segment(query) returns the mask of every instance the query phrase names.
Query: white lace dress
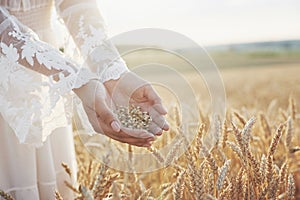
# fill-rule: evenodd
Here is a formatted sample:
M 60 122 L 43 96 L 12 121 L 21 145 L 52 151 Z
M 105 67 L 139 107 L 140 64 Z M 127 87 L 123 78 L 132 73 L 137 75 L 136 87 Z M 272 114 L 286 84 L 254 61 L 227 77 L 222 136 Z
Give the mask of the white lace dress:
M 103 21 L 96 4 L 96 0 L 5 0 L 0 0 L 0 125 L 0 189 L 11 194 L 17 199 L 54 199 L 54 190 L 58 189 L 66 199 L 72 199 L 72 194 L 64 185 L 63 181 L 68 179 L 61 166 L 61 162 L 67 162 L 75 173 L 76 168 L 71 121 L 72 100 L 71 89 L 77 88 L 91 80 L 96 78 L 103 82 L 107 80 L 119 78 L 121 74 L 128 70 L 123 60 L 118 57 L 118 53 L 106 36 L 104 29 Z M 53 20 L 59 20 L 66 26 L 72 39 L 76 45 L 79 53 L 76 61 L 69 59 L 57 50 L 58 48 L 55 43 L 57 33 L 52 27 Z M 56 18 L 52 13 L 58 13 Z M 80 63 L 79 60 L 85 61 Z

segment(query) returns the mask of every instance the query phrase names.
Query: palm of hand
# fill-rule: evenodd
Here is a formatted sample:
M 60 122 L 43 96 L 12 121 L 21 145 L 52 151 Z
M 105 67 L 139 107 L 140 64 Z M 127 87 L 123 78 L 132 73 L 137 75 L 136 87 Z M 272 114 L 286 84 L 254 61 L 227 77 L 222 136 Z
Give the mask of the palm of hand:
M 118 105 L 133 105 L 140 106 L 143 111 L 148 112 L 153 120 L 150 125 L 149 130 L 152 134 L 161 135 L 163 130 L 168 130 L 169 128 L 168 124 L 163 116 L 167 113 L 163 107 L 160 98 L 149 83 L 135 75 L 131 73 L 127 73 L 126 75 L 122 76 L 122 78 L 118 80 L 115 80 L 105 83 L 106 88 L 110 94 L 113 104 Z

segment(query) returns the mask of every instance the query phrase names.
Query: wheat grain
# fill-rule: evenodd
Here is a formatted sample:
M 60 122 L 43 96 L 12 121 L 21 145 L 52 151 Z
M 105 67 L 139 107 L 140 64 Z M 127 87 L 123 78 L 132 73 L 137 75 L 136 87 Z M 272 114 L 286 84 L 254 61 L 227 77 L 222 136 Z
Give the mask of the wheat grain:
M 62 162 L 61 164 L 65 171 L 69 176 L 71 179 L 72 175 L 72 172 L 68 165 L 66 163 Z
M 291 117 L 289 117 L 287 121 L 286 136 L 286 140 L 285 144 L 287 149 L 290 150 L 292 149 L 292 139 L 294 130 L 293 129 L 293 122 Z
M 105 175 L 107 172 L 107 166 L 103 165 L 101 165 L 99 172 L 95 181 L 94 184 L 92 191 L 93 195 L 95 199 L 99 199 L 100 197 L 100 199 L 104 197 L 105 184 L 107 184 L 107 180 L 105 179 Z
M 245 126 L 246 122 L 246 121 L 243 116 L 236 111 L 234 111 L 233 114 L 239 121 L 242 125 L 243 126 Z
M 173 188 L 173 185 L 172 184 L 168 184 L 168 186 L 164 188 L 160 194 L 161 195 L 157 198 L 160 199 L 167 199 L 166 196 L 169 192 L 170 194 L 170 192 Z
M 297 152 L 300 151 L 300 147 L 298 146 L 294 147 L 293 146 L 290 150 L 289 148 L 289 153 L 291 153 L 292 154 Z
M 273 156 L 274 154 L 280 139 L 282 134 L 283 124 L 281 124 L 278 128 L 276 133 L 272 140 L 272 142 L 269 149 L 268 154 L 268 156 Z
M 165 165 L 167 166 L 171 164 L 174 160 L 177 155 L 178 152 L 183 141 L 184 140 L 182 140 L 178 141 L 177 143 L 175 143 L 173 147 L 167 155 L 165 161 Z
M 263 154 L 261 158 L 260 165 L 260 169 L 259 169 L 262 179 L 261 181 L 264 182 L 265 177 L 266 173 L 266 156 Z
M 215 144 L 213 145 L 218 146 L 221 135 L 222 129 L 222 124 L 219 116 L 217 114 L 214 118 L 214 129 L 215 129 L 213 133 L 214 133 Z
M 287 194 L 287 199 L 290 200 L 294 199 L 295 191 L 296 189 L 294 179 L 292 174 L 289 174 L 288 178 L 288 182 L 286 194 Z
M 227 160 L 221 168 L 219 174 L 219 176 L 217 180 L 217 190 L 220 192 L 223 186 L 226 175 L 227 171 L 228 172 L 230 165 L 231 161 L 229 160 Z
M 222 148 L 224 149 L 226 146 L 226 142 L 228 138 L 228 133 L 230 132 L 226 129 L 228 128 L 227 125 L 226 120 L 225 118 L 222 129 L 223 130 L 222 135 L 223 136 L 222 141 Z
M 290 114 L 293 120 L 297 119 L 296 118 L 297 111 L 296 110 L 296 104 L 294 98 L 290 96 L 289 100 L 289 104 Z
M 238 199 L 239 194 L 238 194 L 236 181 L 236 177 L 232 177 L 230 183 L 230 192 L 228 198 L 229 199 Z
M 78 189 L 75 188 L 72 184 L 67 181 L 64 181 L 64 184 L 70 189 L 74 192 L 76 193 L 80 193 Z
M 241 132 L 233 122 L 232 123 L 232 124 L 236 140 L 242 153 L 243 157 L 245 156 L 246 158 L 247 150 L 247 145 L 244 144 L 244 140 L 243 140 Z
M 159 163 L 164 163 L 165 161 L 164 162 L 164 157 L 162 155 L 155 147 L 151 146 L 152 147 L 148 147 L 147 150 L 149 150 L 152 154 L 157 160 Z
M 266 176 L 266 181 L 268 185 L 271 181 L 273 176 L 273 157 L 270 155 L 268 155 L 267 159 Z
M 218 169 L 218 167 L 215 160 L 212 156 L 211 152 L 208 152 L 206 148 L 205 147 L 201 148 L 204 149 L 201 151 L 203 151 L 205 158 L 209 164 L 209 165 L 211 169 L 214 173 L 215 174 L 217 173 Z
M 180 127 L 182 123 L 182 121 L 180 111 L 178 107 L 176 105 L 174 108 L 174 115 L 176 127 Z
M 275 199 L 276 197 L 279 180 L 279 177 L 274 178 L 271 182 L 270 184 L 269 182 L 268 191 L 268 199 Z
M 288 117 L 287 111 L 286 113 L 282 108 L 279 108 L 279 112 L 281 116 L 283 119 L 283 121 L 287 121 Z
M 250 139 L 251 137 L 251 133 L 253 126 L 255 123 L 256 119 L 255 117 L 251 117 L 250 120 L 248 120 L 244 127 L 242 131 L 242 137 L 244 145 L 245 145 L 249 146 Z
M 251 167 L 254 175 L 254 179 L 257 185 L 261 185 L 260 184 L 262 181 L 261 176 L 259 163 L 256 160 L 250 151 L 248 149 L 247 153 L 247 157 Z
M 138 198 L 138 200 L 141 200 L 148 199 L 148 198 L 151 193 L 151 188 L 148 189 L 141 194 Z
M 196 140 L 196 148 L 195 146 L 197 154 L 201 154 L 200 153 L 203 143 L 203 141 L 202 140 L 205 128 L 205 124 L 200 124 L 197 135 Z
M 129 107 L 123 106 L 117 106 L 116 113 L 118 118 L 123 126 L 130 128 L 137 129 L 143 129 L 148 130 L 149 128 L 149 126 L 152 121 L 152 119 L 148 112 L 144 112 L 142 111 L 140 106 L 130 105 Z
M 10 194 L 6 193 L 2 190 L 0 188 L 0 197 L 1 197 L 5 200 L 14 200 L 14 199 Z
M 196 199 L 201 199 L 203 196 L 205 192 L 204 187 L 203 173 L 202 174 L 203 167 L 203 163 L 202 163 L 200 168 L 198 171 L 195 167 L 191 167 L 189 164 L 188 167 L 189 170 L 187 171 L 189 179 L 190 184 L 189 184 L 194 193 L 196 197 Z
M 233 152 L 237 155 L 239 159 L 242 163 L 244 166 L 246 163 L 246 162 L 243 155 L 241 150 L 239 146 L 238 147 L 235 143 L 228 141 L 226 142 L 227 144 Z
M 176 182 L 173 187 L 173 198 L 174 200 L 178 200 L 182 199 L 183 195 L 184 185 L 184 181 L 183 176 L 185 173 L 185 171 L 182 171 L 179 175 L 176 181 Z
M 56 189 L 55 191 L 55 200 L 63 200 L 62 196 L 61 195 Z
M 243 180 L 244 170 L 241 168 L 236 178 L 236 184 L 237 186 L 236 191 L 238 195 L 238 199 L 243 198 Z

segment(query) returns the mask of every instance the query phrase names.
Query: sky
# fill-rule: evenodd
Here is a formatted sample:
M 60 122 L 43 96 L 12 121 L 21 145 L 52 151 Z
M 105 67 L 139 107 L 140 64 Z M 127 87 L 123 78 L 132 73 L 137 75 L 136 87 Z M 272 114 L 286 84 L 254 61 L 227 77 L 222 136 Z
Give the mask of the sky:
M 185 35 L 200 44 L 204 46 L 225 44 L 283 40 L 300 39 L 300 0 L 125 0 L 98 0 L 100 9 L 108 27 L 108 32 L 110 36 L 114 36 L 124 32 L 142 28 L 159 28 L 172 30 Z

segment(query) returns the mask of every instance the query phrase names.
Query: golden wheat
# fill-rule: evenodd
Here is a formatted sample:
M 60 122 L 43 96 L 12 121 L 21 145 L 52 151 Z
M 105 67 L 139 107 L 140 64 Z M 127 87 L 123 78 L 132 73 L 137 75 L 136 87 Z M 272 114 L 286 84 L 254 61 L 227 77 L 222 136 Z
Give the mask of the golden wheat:
M 177 128 L 172 129 L 169 134 L 180 138 L 165 156 L 159 152 L 163 139 L 155 142 L 153 147 L 147 149 L 159 163 L 165 166 L 170 166 L 149 174 L 143 174 L 119 172 L 92 160 L 81 144 L 77 142 L 77 149 L 79 170 L 78 175 L 78 189 L 73 188 L 79 199 L 176 199 L 189 199 L 193 200 L 204 199 L 293 199 L 297 195 L 299 183 L 295 181 L 294 176 L 299 176 L 298 164 L 300 161 L 299 157 L 293 149 L 297 149 L 295 132 L 299 132 L 299 127 L 292 121 L 292 116 L 287 117 L 286 121 L 277 114 L 278 119 L 272 127 L 277 125 L 277 129 L 273 131 L 269 122 L 270 118 L 261 112 L 257 114 L 260 123 L 256 123 L 256 117 L 254 116 L 248 119 L 236 111 L 232 115 L 236 118 L 226 118 L 222 124 L 220 119 L 215 117 L 210 121 L 202 121 L 194 140 L 188 150 L 182 155 L 178 155 L 181 145 L 186 144 L 185 134 L 181 128 L 181 118 L 178 108 L 175 107 L 174 123 Z M 221 142 L 216 142 L 214 146 L 210 149 L 204 145 L 203 140 L 209 130 L 204 128 L 212 124 L 215 128 L 215 137 L 223 138 Z M 62 165 L 69 175 L 68 166 Z M 239 126 L 234 123 L 233 119 L 237 119 Z M 130 151 L 137 150 L 131 147 Z M 211 118 L 204 117 L 207 120 Z

